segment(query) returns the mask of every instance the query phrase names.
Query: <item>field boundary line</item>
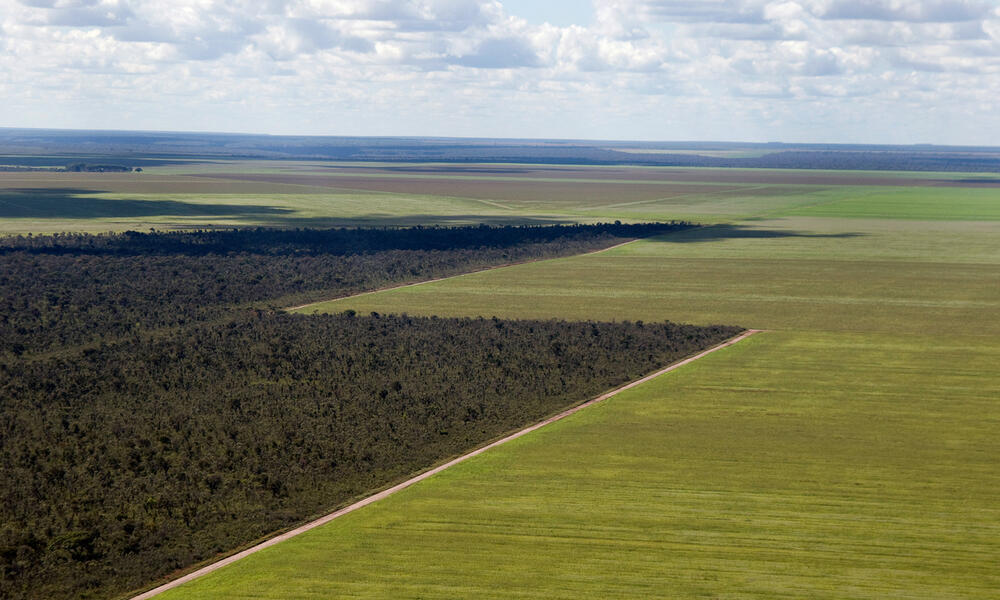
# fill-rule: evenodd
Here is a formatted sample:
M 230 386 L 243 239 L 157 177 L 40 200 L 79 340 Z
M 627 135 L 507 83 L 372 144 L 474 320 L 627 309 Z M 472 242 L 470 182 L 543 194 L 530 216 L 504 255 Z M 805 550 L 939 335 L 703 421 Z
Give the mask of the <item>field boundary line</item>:
M 638 379 L 623 385 L 599 396 L 506 436 L 502 438 L 421 473 L 404 481 L 331 513 L 190 573 L 160 586 L 131 598 L 131 600 L 146 600 L 174 588 L 208 574 L 264 549 L 328 523 L 335 519 L 381 500 L 462 462 L 576 413 L 582 410 L 686 365 L 717 351 L 731 346 L 763 330 L 749 329 L 723 342 Z
M 501 264 L 459 274 L 411 283 L 394 285 L 378 289 L 345 296 L 316 301 L 296 306 L 283 308 L 284 311 L 294 311 L 325 303 L 350 299 L 388 291 L 438 282 L 474 274 L 482 273 L 498 269 L 544 261 L 590 255 L 608 251 L 636 242 L 644 238 L 636 238 L 607 247 L 578 254 L 555 257 L 532 259 Z

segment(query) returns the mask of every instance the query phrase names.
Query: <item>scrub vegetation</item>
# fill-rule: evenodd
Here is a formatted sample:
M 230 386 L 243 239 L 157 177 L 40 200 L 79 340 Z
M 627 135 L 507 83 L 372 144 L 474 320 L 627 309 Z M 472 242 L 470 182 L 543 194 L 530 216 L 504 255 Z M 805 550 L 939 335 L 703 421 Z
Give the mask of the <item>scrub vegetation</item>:
M 133 338 L 54 358 L 0 362 L 0 425 L 5 433 L 0 452 L 0 469 L 7 480 L 0 495 L 2 580 L 0 594 L 5 598 L 104 597 L 133 588 L 306 519 L 513 430 L 735 335 L 738 328 L 631 323 L 569 323 L 561 321 L 513 321 L 341 315 L 312 317 L 253 311 L 220 321 L 189 326 L 157 336 Z
M 632 323 L 583 323 L 422 318 L 356 314 L 310 317 L 286 314 L 275 307 L 294 299 L 336 296 L 514 262 L 600 249 L 640 236 L 690 228 L 686 223 L 535 227 L 418 228 L 403 230 L 248 230 L 9 237 L 0 239 L 0 463 L 0 596 L 7 598 L 106 597 L 126 591 L 289 526 L 546 416 L 736 334 L 739 328 Z
M 337 297 L 394 284 L 431 279 L 509 263 L 593 251 L 641 236 L 691 227 L 683 223 L 533 227 L 421 228 L 405 230 L 252 230 L 92 235 L 79 234 L 0 238 L 0 353 L 22 354 L 113 340 L 119 337 L 223 316 L 235 305 L 285 306 L 314 299 Z

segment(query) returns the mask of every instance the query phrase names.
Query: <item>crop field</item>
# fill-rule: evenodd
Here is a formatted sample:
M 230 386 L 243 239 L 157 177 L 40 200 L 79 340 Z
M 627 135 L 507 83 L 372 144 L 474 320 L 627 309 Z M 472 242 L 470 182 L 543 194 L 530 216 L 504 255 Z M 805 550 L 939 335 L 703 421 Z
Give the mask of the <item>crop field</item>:
M 1000 448 L 995 435 L 997 382 L 982 382 L 978 375 L 1000 359 L 1000 351 L 959 342 L 929 348 L 904 337 L 875 338 L 855 335 L 799 335 L 781 332 L 760 336 L 446 472 L 396 496 L 165 594 L 164 598 L 484 597 L 488 598 L 775 597 L 803 598 L 944 597 L 991 598 L 1000 582 L 995 570 L 998 544 L 995 454 Z M 964 367 L 942 375 L 934 370 L 942 363 Z
M 919 185 L 915 176 L 909 184 L 825 184 L 790 196 L 703 197 L 696 211 L 719 217 L 712 227 L 640 241 L 604 253 L 515 266 L 331 303 L 306 310 L 402 312 L 417 314 L 650 320 L 735 324 L 767 332 L 443 473 L 392 497 L 165 594 L 163 598 L 408 597 L 564 598 L 689 597 L 738 598 L 993 598 L 1000 587 L 1000 470 L 995 462 L 1000 449 L 1000 247 L 1000 191 L 988 186 Z M 668 202 L 645 207 L 660 218 L 675 217 Z
M 993 201 L 1000 178 L 987 175 L 722 169 L 505 165 L 456 165 L 257 161 L 182 162 L 148 168 L 141 173 L 0 172 L 0 234 L 251 226 L 320 227 L 366 225 L 592 222 L 606 220 L 640 221 L 672 218 L 716 224 L 777 215 L 937 218 L 998 218 L 1000 214 Z M 966 212 L 959 215 L 934 208 L 939 193 L 960 198 Z M 871 197 L 880 208 L 872 213 Z M 915 211 L 912 201 L 924 207 Z
M 821 331 L 948 334 L 1000 334 L 1000 320 L 987 317 L 1000 314 L 997 266 L 1000 262 L 1000 222 L 930 224 L 906 221 L 882 223 L 868 220 L 836 220 L 845 230 L 837 234 L 821 219 L 784 218 L 730 226 L 721 225 L 634 243 L 592 256 L 574 257 L 458 277 L 444 282 L 412 287 L 309 307 L 308 311 L 347 310 L 449 315 L 453 314 L 543 318 L 673 320 L 698 323 L 725 322 L 755 328 Z

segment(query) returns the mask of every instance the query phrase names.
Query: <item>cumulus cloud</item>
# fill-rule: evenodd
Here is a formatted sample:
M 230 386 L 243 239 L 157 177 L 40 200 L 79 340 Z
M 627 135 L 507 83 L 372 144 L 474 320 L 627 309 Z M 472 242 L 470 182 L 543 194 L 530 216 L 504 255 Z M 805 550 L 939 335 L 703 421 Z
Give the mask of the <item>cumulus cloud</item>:
M 822 117 L 829 139 L 885 134 L 889 122 L 924 118 L 922 108 L 971 116 L 967 128 L 955 131 L 956 117 L 938 141 L 980 140 L 1000 125 L 992 104 L 1000 94 L 1000 6 L 987 0 L 593 0 L 593 22 L 562 27 L 530 23 L 493 0 L 0 0 L 0 91 L 9 106 L 0 125 L 93 126 L 180 129 L 242 129 L 313 133 L 678 138 L 754 137 L 796 139 L 797 132 L 821 132 L 808 116 Z M 897 141 L 924 130 L 906 125 Z

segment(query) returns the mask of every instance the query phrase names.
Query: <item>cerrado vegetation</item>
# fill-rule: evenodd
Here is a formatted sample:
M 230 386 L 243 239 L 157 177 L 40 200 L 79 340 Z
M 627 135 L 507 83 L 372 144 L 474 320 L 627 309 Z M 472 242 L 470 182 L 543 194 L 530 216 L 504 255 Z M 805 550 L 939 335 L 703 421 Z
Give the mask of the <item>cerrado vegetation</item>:
M 122 336 L 226 315 L 233 306 L 252 304 L 280 306 L 353 294 L 393 284 L 430 279 L 513 262 L 571 255 L 603 248 L 628 239 L 666 233 L 692 227 L 687 223 L 651 223 L 548 226 L 381 229 L 278 230 L 258 229 L 177 233 L 65 234 L 0 238 L 0 353 L 20 354 L 112 340 Z
M 303 316 L 265 308 L 268 299 L 317 291 L 336 295 L 411 278 L 436 276 L 496 263 L 590 249 L 632 237 L 627 225 L 598 228 L 477 228 L 458 230 L 295 232 L 252 231 L 27 238 L 2 241 L 3 345 L 0 363 L 0 598 L 111 597 L 341 505 L 356 497 L 736 334 L 739 329 L 654 323 L 584 323 L 344 314 Z M 477 235 L 492 245 L 475 245 Z

